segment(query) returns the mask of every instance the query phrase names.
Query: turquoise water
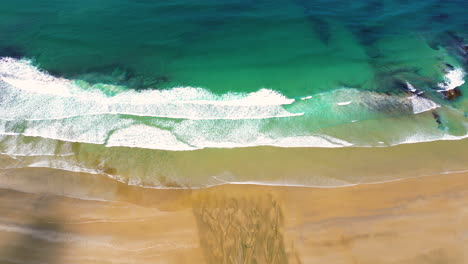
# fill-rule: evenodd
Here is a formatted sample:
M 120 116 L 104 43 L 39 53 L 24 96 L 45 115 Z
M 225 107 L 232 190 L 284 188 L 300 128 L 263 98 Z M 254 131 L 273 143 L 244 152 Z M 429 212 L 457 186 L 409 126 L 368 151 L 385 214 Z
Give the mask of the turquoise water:
M 41 166 L 108 174 L 116 178 L 128 178 L 129 173 L 120 160 L 127 159 L 135 171 L 146 170 L 151 159 L 160 159 L 174 151 L 198 151 L 209 148 L 227 149 L 245 147 L 270 146 L 287 148 L 380 147 L 439 140 L 458 140 L 466 137 L 468 129 L 465 73 L 468 69 L 467 1 L 349 1 L 341 0 L 211 1 L 178 1 L 111 0 L 51 1 L 3 0 L 0 12 L 0 152 L 20 160 L 16 166 Z M 183 176 L 166 173 L 165 178 L 183 184 Z M 164 181 L 154 183 L 164 186 Z

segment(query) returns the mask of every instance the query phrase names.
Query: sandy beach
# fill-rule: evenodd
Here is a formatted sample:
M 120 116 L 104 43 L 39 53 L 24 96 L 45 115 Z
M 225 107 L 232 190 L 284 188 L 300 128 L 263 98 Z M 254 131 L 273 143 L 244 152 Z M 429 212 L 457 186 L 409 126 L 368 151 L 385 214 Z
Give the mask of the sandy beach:
M 316 263 L 466 263 L 468 235 L 468 172 L 423 177 L 392 182 L 336 188 L 281 187 L 250 185 L 226 185 L 198 190 L 168 190 L 133 187 L 106 178 L 93 175 L 67 173 L 48 169 L 31 168 L 1 171 L 3 181 L 17 174 L 31 187 L 42 179 L 48 179 L 42 191 L 25 188 L 21 191 L 9 189 L 0 189 L 0 258 L 2 263 L 82 263 Z M 36 175 L 28 178 L 23 175 Z

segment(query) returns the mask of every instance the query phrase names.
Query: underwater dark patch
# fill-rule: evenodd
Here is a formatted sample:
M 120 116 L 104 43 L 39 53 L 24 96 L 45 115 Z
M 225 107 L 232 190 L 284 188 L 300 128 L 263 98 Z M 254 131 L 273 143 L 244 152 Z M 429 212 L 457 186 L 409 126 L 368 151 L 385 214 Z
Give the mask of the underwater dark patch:
M 20 59 L 26 56 L 26 55 L 22 47 L 19 46 L 9 45 L 8 46 L 0 47 L 0 57 L 9 57 L 17 59 Z

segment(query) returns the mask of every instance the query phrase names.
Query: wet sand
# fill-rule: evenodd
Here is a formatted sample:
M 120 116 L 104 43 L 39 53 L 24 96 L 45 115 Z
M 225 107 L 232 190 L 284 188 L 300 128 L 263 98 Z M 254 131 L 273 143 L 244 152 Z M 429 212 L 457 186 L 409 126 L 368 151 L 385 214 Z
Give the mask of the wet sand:
M 468 257 L 468 172 L 414 178 L 393 182 L 336 188 L 281 187 L 249 185 L 227 185 L 198 190 L 163 190 L 132 187 L 103 177 L 46 169 L 28 169 L 1 170 L 0 211 L 0 263 L 259 263 L 422 263 L 467 263 Z
M 441 174 L 456 171 L 468 170 L 468 139 L 435 141 L 413 144 L 403 144 L 390 147 L 301 148 L 258 147 L 225 149 L 221 148 L 214 148 L 191 151 L 161 151 L 157 150 L 111 147 L 89 144 L 66 145 L 70 143 L 62 142 L 58 145 L 53 142 L 47 147 L 52 149 L 51 155 L 42 156 L 34 153 L 45 146 L 32 144 L 27 147 L 32 149 L 25 153 L 16 150 L 26 142 L 30 142 L 31 138 L 23 138 L 10 144 L 12 153 L 23 153 L 8 156 L 0 154 L 0 168 L 46 167 L 74 171 L 93 171 L 97 173 L 106 173 L 115 178 L 133 185 L 144 186 L 161 186 L 192 189 L 234 182 L 264 183 L 285 186 L 334 187 L 366 183 L 382 182 L 400 179 Z M 22 181 L 24 177 L 35 177 L 36 173 L 16 175 L 17 180 Z M 47 188 L 41 185 L 43 180 L 35 180 L 33 184 L 35 188 Z M 59 152 L 63 149 L 74 148 L 73 155 L 67 152 Z M 21 188 L 32 184 L 25 182 Z M 108 192 L 109 188 L 104 188 L 102 192 Z M 364 129 L 360 135 L 367 135 Z M 350 128 L 353 133 L 359 133 Z M 407 127 L 401 123 L 401 127 Z

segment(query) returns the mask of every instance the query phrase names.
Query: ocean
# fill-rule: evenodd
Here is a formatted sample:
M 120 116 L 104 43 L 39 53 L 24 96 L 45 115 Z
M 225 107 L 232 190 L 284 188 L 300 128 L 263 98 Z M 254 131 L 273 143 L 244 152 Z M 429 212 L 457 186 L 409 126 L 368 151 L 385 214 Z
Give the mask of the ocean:
M 213 0 L 194 1 L 102 0 L 59 1 L 3 0 L 0 14 L 0 169 L 5 170 L 35 167 L 102 175 L 132 185 L 156 188 L 198 188 L 230 183 L 333 187 L 466 170 L 466 138 L 468 134 L 468 108 L 466 76 L 468 69 L 468 1 L 417 1 L 277 0 L 273 1 Z

